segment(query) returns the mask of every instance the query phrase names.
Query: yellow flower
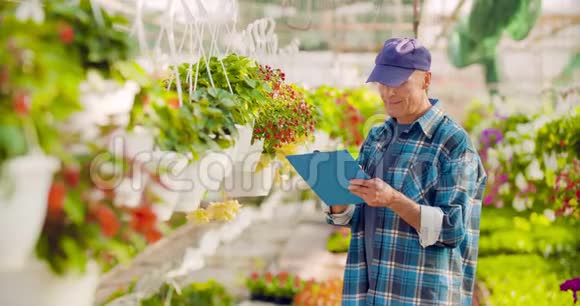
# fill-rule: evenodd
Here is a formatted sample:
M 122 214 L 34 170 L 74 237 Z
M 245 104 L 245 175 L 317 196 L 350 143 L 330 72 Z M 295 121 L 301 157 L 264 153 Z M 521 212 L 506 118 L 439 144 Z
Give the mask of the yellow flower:
M 205 224 L 210 222 L 212 218 L 211 214 L 208 210 L 201 208 L 198 209 L 188 214 L 187 215 L 187 220 L 193 223 L 198 224 Z
M 238 213 L 241 206 L 237 200 L 231 200 L 229 201 L 220 202 L 214 203 L 210 203 L 210 205 L 207 209 L 212 217 L 212 220 L 225 222 L 233 220 Z

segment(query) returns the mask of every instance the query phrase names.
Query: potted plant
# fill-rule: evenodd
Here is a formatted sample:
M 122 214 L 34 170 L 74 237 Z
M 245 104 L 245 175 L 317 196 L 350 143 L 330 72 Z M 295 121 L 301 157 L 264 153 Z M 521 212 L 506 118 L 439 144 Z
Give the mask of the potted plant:
M 314 282 L 308 282 L 300 292 L 294 296 L 293 305 L 300 306 L 309 306 L 324 305 L 335 306 L 341 305 L 342 291 L 343 281 L 336 279 L 329 280 L 318 283 Z
M 314 119 L 315 108 L 305 100 L 303 91 L 295 85 L 285 83 L 285 75 L 281 70 L 272 68 L 268 66 L 260 65 L 255 78 L 265 82 L 270 86 L 272 92 L 268 93 L 268 106 L 260 111 L 254 129 L 253 137 L 254 141 L 264 141 L 262 154 L 253 153 L 256 158 L 249 163 L 248 159 L 235 167 L 232 177 L 226 179 L 225 184 L 228 195 L 234 197 L 263 196 L 268 194 L 275 178 L 275 169 L 271 162 L 274 158 L 284 161 L 283 155 L 296 153 L 298 149 L 297 144 L 305 143 L 313 130 L 316 123 Z
M 164 194 L 168 200 L 175 199 L 172 204 L 165 201 L 165 206 L 157 208 L 164 211 L 167 218 L 172 210 L 187 212 L 195 210 L 198 206 L 206 190 L 217 190 L 223 178 L 231 172 L 232 160 L 235 155 L 235 148 L 232 144 L 236 136 L 236 129 L 231 110 L 236 107 L 236 102 L 231 93 L 224 90 L 213 88 L 201 88 L 189 95 L 184 104 L 180 106 L 177 92 L 173 90 L 165 91 L 158 82 L 152 84 L 144 82 L 131 114 L 131 118 L 128 130 L 133 131 L 137 128 L 142 127 L 150 131 L 160 158 L 166 157 L 174 153 L 180 158 L 184 156 L 189 159 L 189 165 L 180 171 L 173 180 L 187 180 L 192 181 L 193 185 L 186 188 L 169 188 L 165 191 L 157 187 L 159 193 Z M 159 166 L 160 159 L 154 159 L 153 166 Z
M 69 129 L 58 129 L 60 124 L 68 123 L 74 113 L 83 109 L 79 101 L 79 83 L 89 66 L 95 69 L 109 69 L 117 59 L 114 50 L 102 60 L 92 55 L 81 60 L 80 46 L 95 47 L 88 41 L 75 42 L 75 38 L 84 39 L 90 26 L 78 28 L 71 25 L 73 21 L 83 23 L 94 16 L 87 0 L 78 7 L 58 0 L 45 6 L 46 21 L 38 24 L 27 20 L 17 20 L 9 14 L 0 18 L 3 27 L 11 28 L 10 35 L 0 34 L 0 43 L 9 47 L 9 53 L 0 53 L 0 121 L 0 164 L 8 169 L 9 179 L 2 179 L 3 187 L 16 187 L 11 190 L 3 189 L 9 196 L 8 201 L 18 200 L 18 206 L 29 207 L 26 214 L 3 213 L 2 218 L 12 216 L 17 223 L 1 222 L 2 226 L 9 225 L 14 228 L 1 232 L 9 234 L 14 229 L 17 233 L 12 235 L 36 245 L 36 258 L 28 252 L 22 252 L 24 264 L 16 269 L 1 268 L 0 273 L 1 290 L 0 304 L 49 306 L 66 304 L 91 305 L 100 271 L 129 258 L 148 242 L 156 241 L 161 237 L 156 217 L 151 208 L 152 198 L 146 189 L 136 206 L 128 207 L 119 201 L 113 182 L 94 180 L 95 176 L 100 178 L 115 175 L 115 165 L 119 164 L 123 176 L 127 176 L 126 170 L 133 167 L 132 163 L 122 158 L 100 161 L 113 167 L 113 171 L 105 169 L 94 170 L 92 160 L 99 154 L 99 141 L 92 143 L 81 142 Z M 43 154 L 58 156 L 47 166 L 38 161 L 26 161 L 24 169 L 34 166 L 36 171 L 26 173 L 11 165 L 12 159 L 37 151 L 41 147 Z M 21 175 L 27 175 L 26 189 L 21 186 L 24 182 Z M 3 249 L 12 250 L 12 246 L 1 245 Z M 62 161 L 62 169 L 53 176 Z M 33 207 L 27 202 L 38 202 Z M 93 37 L 99 37 L 93 28 Z M 21 197 L 25 192 L 32 196 Z M 40 238 L 37 231 L 42 228 Z
M 80 102 L 84 109 L 73 116 L 67 124 L 67 128 L 79 131 L 87 138 L 95 137 L 97 133 L 96 125 L 103 125 L 110 121 L 115 116 L 117 121 L 122 120 L 127 123 L 128 115 L 133 103 L 134 97 L 139 89 L 135 82 L 119 78 L 115 73 L 115 65 L 121 62 L 129 60 L 135 48 L 135 43 L 126 32 L 119 30 L 114 26 L 127 25 L 127 20 L 120 15 L 110 15 L 104 10 L 97 6 L 93 7 L 90 0 L 82 0 L 75 6 L 66 1 L 59 0 L 46 3 L 45 10 L 47 20 L 53 20 L 59 24 L 61 40 L 65 41 L 71 50 L 79 55 L 81 66 L 86 76 L 86 80 L 80 83 Z
M 133 172 L 131 168 L 140 166 L 125 160 L 110 155 L 108 160 L 100 159 L 98 166 L 94 162 L 92 153 L 85 156 L 76 156 L 76 164 L 65 164 L 54 178 L 46 204 L 47 212 L 42 232 L 36 246 L 36 259 L 28 259 L 27 266 L 12 273 L 0 273 L 0 279 L 6 289 L 17 293 L 24 288 L 35 291 L 35 295 L 28 295 L 24 293 L 0 295 L 0 303 L 18 306 L 23 305 L 55 306 L 74 301 L 75 305 L 91 305 L 101 270 L 107 270 L 121 262 L 126 262 L 148 243 L 153 243 L 161 238 L 157 217 L 153 211 L 153 200 L 148 189 L 144 190 L 140 201 L 136 207 L 126 207 L 123 202 L 118 201 L 115 186 L 117 180 Z
M 252 130 L 260 109 L 264 109 L 267 104 L 267 93 L 272 92 L 267 83 L 256 78 L 258 67 L 257 63 L 252 59 L 235 54 L 231 54 L 222 59 L 212 57 L 207 60 L 203 58 L 196 63 L 179 65 L 179 72 L 181 79 L 181 83 L 187 86 L 186 92 L 190 95 L 200 88 L 218 88 L 232 93 L 236 101 L 236 108 L 230 109 L 239 135 L 235 140 L 237 154 L 234 162 L 241 162 L 254 156 L 249 152 L 261 151 L 263 143 L 259 141 L 252 143 Z M 168 87 L 175 90 L 176 82 L 171 82 Z
M 304 283 L 298 276 L 285 272 L 280 272 L 275 275 L 269 272 L 262 275 L 254 272 L 250 277 L 245 280 L 246 287 L 249 291 L 252 300 L 270 302 L 283 305 L 290 305 L 294 297 L 303 287 Z
M 61 26 L 55 22 L 39 24 L 29 20 L 17 20 L 9 8 L 5 14 L 0 15 L 0 26 L 11 30 L 0 33 L 0 44 L 6 47 L 5 52 L 0 53 L 0 224 L 0 246 L 4 251 L 0 256 L 2 268 L 21 268 L 32 255 L 33 248 L 40 232 L 46 211 L 46 200 L 53 173 L 60 167 L 59 158 L 66 159 L 66 154 L 59 142 L 60 135 L 54 124 L 65 121 L 73 112 L 82 109 L 77 101 L 78 93 L 78 81 L 83 76 L 75 53 L 70 53 L 67 40 L 63 38 Z

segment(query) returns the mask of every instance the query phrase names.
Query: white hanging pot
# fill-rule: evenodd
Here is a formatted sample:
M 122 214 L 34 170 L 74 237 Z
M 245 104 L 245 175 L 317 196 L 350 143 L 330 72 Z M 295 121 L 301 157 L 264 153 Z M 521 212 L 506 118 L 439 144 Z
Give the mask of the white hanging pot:
M 224 182 L 225 192 L 231 197 L 251 197 L 264 196 L 268 195 L 273 184 L 274 176 L 274 168 L 271 163 L 266 167 L 257 172 L 246 170 L 243 165 L 239 163 L 235 165 L 231 176 L 227 177 Z
M 181 193 L 187 190 L 190 181 L 185 177 L 187 168 L 189 164 L 189 158 L 183 155 L 168 151 L 156 151 L 151 154 L 152 160 L 146 163 L 146 167 L 151 171 L 160 175 L 159 182 L 161 183 L 150 181 L 148 185 L 149 190 L 154 194 L 155 198 L 153 202 L 153 210 L 156 214 L 158 219 L 162 221 L 167 221 L 171 216 L 179 200 Z
M 87 265 L 85 273 L 81 275 L 73 274 L 69 274 L 62 276 L 54 274 L 44 262 L 34 259 L 26 264 L 21 270 L 7 271 L 0 271 L 0 305 L 21 306 L 61 306 L 65 305 L 84 306 L 93 306 L 99 279 L 99 268 L 95 261 L 90 261 Z
M 8 160 L 2 167 L 6 177 L 1 177 L 2 184 L 8 187 L 8 191 L 0 195 L 0 270 L 15 269 L 22 268 L 32 256 L 34 248 L 41 231 L 46 215 L 48 195 L 53 176 L 59 167 L 59 161 L 55 158 L 47 156 L 41 153 L 32 153 L 27 155 Z M 11 305 L 1 303 L 0 305 Z
M 232 156 L 234 156 L 236 149 L 234 145 L 225 150 L 217 152 L 213 151 L 206 153 L 200 160 L 198 176 L 201 182 L 206 189 L 212 191 L 218 191 L 224 178 L 231 175 L 233 168 L 233 160 Z
M 235 157 L 234 162 L 239 162 L 243 161 L 245 157 L 249 154 L 251 146 L 251 142 L 253 134 L 253 126 L 248 124 L 249 125 L 236 125 L 237 130 L 238 132 L 238 136 L 235 144 L 237 152 L 236 159 Z
M 186 169 L 183 177 L 191 182 L 191 186 L 184 191 L 180 193 L 179 199 L 175 208 L 175 211 L 182 212 L 191 212 L 199 208 L 201 200 L 202 200 L 207 189 L 204 184 L 202 184 L 200 176 L 200 161 L 198 160 L 190 164 Z
M 149 185 L 149 190 L 154 194 L 156 199 L 153 202 L 153 211 L 156 215 L 158 220 L 162 221 L 166 221 L 170 219 L 173 213 L 179 199 L 179 193 L 159 184 L 153 183 Z
M 255 140 L 253 144 L 250 144 L 248 150 L 242 154 L 238 154 L 234 164 L 242 164 L 244 169 L 248 171 L 255 171 L 256 168 L 262 155 L 263 148 L 264 144 L 264 139 L 258 139 L 260 140 Z

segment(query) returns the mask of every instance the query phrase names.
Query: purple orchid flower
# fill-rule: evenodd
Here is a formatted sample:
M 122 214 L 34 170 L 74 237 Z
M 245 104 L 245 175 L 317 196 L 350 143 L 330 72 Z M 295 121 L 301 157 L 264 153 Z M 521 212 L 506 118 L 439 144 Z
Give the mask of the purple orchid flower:
M 560 290 L 563 291 L 571 290 L 573 292 L 574 304 L 576 304 L 577 300 L 577 291 L 580 291 L 580 278 L 575 278 L 566 281 L 561 284 L 560 285 Z

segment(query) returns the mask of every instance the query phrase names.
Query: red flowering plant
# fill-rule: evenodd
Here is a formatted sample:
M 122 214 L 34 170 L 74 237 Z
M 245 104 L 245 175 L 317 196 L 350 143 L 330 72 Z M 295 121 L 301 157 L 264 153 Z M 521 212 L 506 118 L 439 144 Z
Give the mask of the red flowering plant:
M 304 286 L 304 281 L 302 280 L 296 275 L 286 272 L 280 272 L 276 274 L 273 274 L 269 272 L 261 274 L 254 272 L 245 282 L 246 286 L 250 293 L 252 300 L 257 300 L 277 303 L 278 304 L 290 304 L 293 298 Z
M 283 150 L 285 147 L 305 142 L 312 133 L 316 125 L 315 115 L 316 109 L 305 97 L 304 91 L 296 85 L 285 83 L 285 74 L 279 69 L 274 69 L 266 65 L 260 65 L 258 71 L 256 78 L 267 83 L 273 91 L 267 94 L 270 100 L 259 112 L 257 120 L 254 128 L 253 139 L 264 139 L 264 146 L 263 153 L 272 154 Z
M 58 274 L 77 271 L 84 271 L 87 261 L 92 259 L 98 261 L 105 270 L 132 257 L 148 243 L 156 242 L 162 235 L 158 227 L 158 221 L 151 207 L 155 197 L 146 187 L 141 189 L 137 203 L 129 204 L 130 200 L 118 191 L 117 186 L 121 179 L 129 177 L 134 173 L 136 167 L 141 167 L 139 163 L 120 157 L 116 157 L 111 154 L 104 153 L 95 159 L 93 154 L 76 157 L 76 165 L 65 165 L 55 176 L 49 192 L 47 203 L 47 214 L 41 236 L 36 247 L 37 256 L 48 263 L 53 271 Z M 154 174 L 149 174 L 145 171 L 148 180 L 155 180 Z
M 118 29 L 113 25 L 127 25 L 127 21 L 122 15 L 111 15 L 101 8 L 93 7 L 90 0 L 80 0 L 77 5 L 71 5 L 70 1 L 58 0 L 45 3 L 46 19 L 55 21 L 57 33 L 60 41 L 71 49 L 80 54 L 82 68 L 99 70 L 106 78 L 116 62 L 128 60 L 135 49 L 135 44 L 127 32 Z
M 571 216 L 580 219 L 580 160 L 574 159 L 572 164 L 568 165 L 563 171 L 557 174 L 554 186 L 554 189 L 550 199 L 556 203 L 554 206 L 556 216 Z
M 38 23 L 17 20 L 11 10 L 7 10 L 4 14 L 0 15 L 0 27 L 10 31 L 0 31 L 0 95 L 0 167 L 6 160 L 26 154 L 40 147 L 44 153 L 64 158 L 66 154 L 60 145 L 60 136 L 55 124 L 65 120 L 73 113 L 81 109 L 78 99 L 78 85 L 83 76 L 78 55 L 70 52 L 66 43 L 59 41 L 58 26 L 55 22 Z M 9 181 L 0 179 L 1 182 Z
M 366 88 L 346 89 L 340 89 L 327 86 L 321 86 L 308 95 L 308 100 L 315 105 L 316 105 L 319 111 L 316 116 L 318 123 L 315 127 L 328 134 L 330 138 L 340 140 L 344 146 L 352 151 L 357 152 L 364 139 L 369 128 L 375 123 L 381 123 L 385 121 L 384 107 L 380 98 L 377 94 Z
M 96 70 L 107 76 L 114 71 L 114 64 L 128 59 L 132 49 L 132 44 L 127 33 L 115 29 L 112 24 L 122 24 L 126 22 L 121 16 L 111 16 L 103 10 L 99 10 L 101 18 L 96 18 L 89 0 L 83 0 L 74 6 L 69 1 L 57 0 L 43 3 L 44 22 L 38 23 L 30 19 L 22 20 L 17 18 L 15 12 L 18 3 L 6 4 L 0 15 L 0 28 L 11 30 L 0 32 L 0 80 L 0 165 L 8 159 L 24 155 L 39 146 L 44 153 L 56 156 L 63 160 L 70 160 L 70 155 L 63 149 L 60 139 L 73 135 L 64 135 L 56 128 L 74 113 L 83 109 L 79 101 L 79 86 L 89 68 Z

